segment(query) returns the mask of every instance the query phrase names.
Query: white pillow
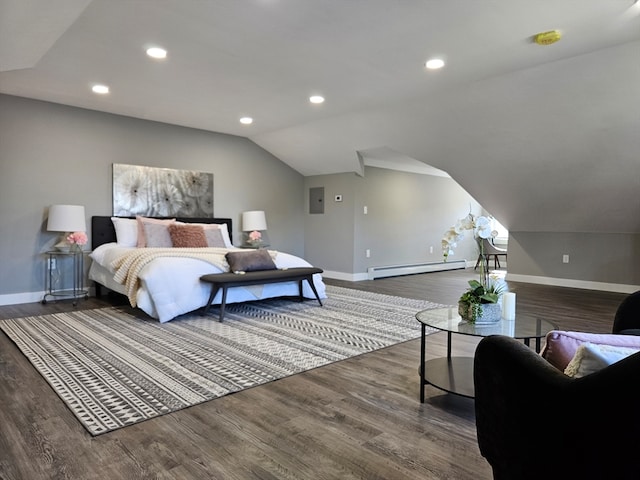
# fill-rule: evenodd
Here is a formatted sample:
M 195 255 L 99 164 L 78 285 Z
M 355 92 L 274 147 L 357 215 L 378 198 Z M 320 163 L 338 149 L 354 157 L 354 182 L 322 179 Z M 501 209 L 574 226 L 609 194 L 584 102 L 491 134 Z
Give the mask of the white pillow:
M 634 348 L 605 345 L 600 345 L 589 343 L 584 343 L 578 347 L 574 356 L 563 372 L 570 377 L 578 378 L 586 376 L 640 351 L 639 349 Z
M 109 249 L 115 247 L 113 246 L 118 244 L 114 243 L 107 243 L 99 246 L 90 253 L 89 256 L 100 265 L 104 265 L 105 252 Z
M 118 245 L 128 247 L 137 247 L 138 231 L 137 221 L 133 219 L 115 217 L 111 217 L 116 233 L 116 241 Z

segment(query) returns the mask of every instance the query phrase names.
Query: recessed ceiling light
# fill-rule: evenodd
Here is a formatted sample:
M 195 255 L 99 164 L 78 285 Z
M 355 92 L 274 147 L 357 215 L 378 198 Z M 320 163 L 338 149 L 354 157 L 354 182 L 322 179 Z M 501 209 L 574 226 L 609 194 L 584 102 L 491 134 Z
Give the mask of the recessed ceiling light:
M 97 84 L 95 85 L 93 85 L 92 90 L 94 93 L 99 94 L 108 94 L 109 92 L 109 87 L 105 85 Z
M 167 50 L 157 47 L 151 47 L 146 50 L 147 55 L 153 58 L 158 59 L 162 59 L 166 58 L 167 54 Z
M 425 67 L 429 69 L 438 69 L 442 68 L 445 64 L 445 63 L 442 59 L 436 58 L 434 58 L 429 60 L 425 63 Z
M 309 99 L 310 102 L 316 104 L 320 104 L 324 102 L 325 100 L 325 98 L 319 95 L 313 95 L 315 96 L 311 96 Z
M 253 118 L 249 117 L 244 117 L 240 118 L 240 123 L 247 125 L 252 124 L 253 122 Z

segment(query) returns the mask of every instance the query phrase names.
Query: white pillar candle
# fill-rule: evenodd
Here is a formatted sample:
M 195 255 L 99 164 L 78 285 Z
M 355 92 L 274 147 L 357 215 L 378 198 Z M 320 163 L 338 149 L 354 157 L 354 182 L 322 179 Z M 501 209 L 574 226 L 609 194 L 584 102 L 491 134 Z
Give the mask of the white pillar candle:
M 503 294 L 503 318 L 507 320 L 514 320 L 516 313 L 516 294 L 512 292 L 507 292 Z

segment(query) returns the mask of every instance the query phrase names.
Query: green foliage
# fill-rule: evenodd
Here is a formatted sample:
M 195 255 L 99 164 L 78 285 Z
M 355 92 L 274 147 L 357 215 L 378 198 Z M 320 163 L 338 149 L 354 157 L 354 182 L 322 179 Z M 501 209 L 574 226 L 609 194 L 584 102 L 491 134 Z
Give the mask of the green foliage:
M 478 319 L 482 317 L 483 312 L 481 304 L 494 304 L 498 302 L 500 295 L 504 292 L 505 286 L 503 283 L 496 283 L 489 281 L 486 286 L 476 280 L 469 280 L 470 288 L 459 298 L 459 312 L 462 317 L 473 323 Z
M 488 303 L 497 303 L 500 296 L 504 290 L 504 285 L 491 282 L 486 286 L 476 280 L 470 280 L 469 282 L 470 288 L 460 297 L 459 302 L 469 305 Z

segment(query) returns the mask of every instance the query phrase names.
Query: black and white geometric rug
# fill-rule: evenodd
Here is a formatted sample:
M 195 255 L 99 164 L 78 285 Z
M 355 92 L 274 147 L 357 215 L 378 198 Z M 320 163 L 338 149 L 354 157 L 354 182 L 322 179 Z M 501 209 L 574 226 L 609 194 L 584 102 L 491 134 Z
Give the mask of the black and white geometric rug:
M 7 320 L 0 320 L 0 327 L 20 349 L 92 435 L 97 435 L 310 369 L 419 337 L 420 325 L 415 319 L 417 311 L 443 306 L 429 302 L 329 286 L 323 308 L 315 301 L 298 302 L 287 300 L 276 300 L 228 305 L 223 324 L 218 322 L 216 308 L 210 316 L 188 315 L 163 324 L 153 320 L 138 318 L 122 308 L 113 307 Z

